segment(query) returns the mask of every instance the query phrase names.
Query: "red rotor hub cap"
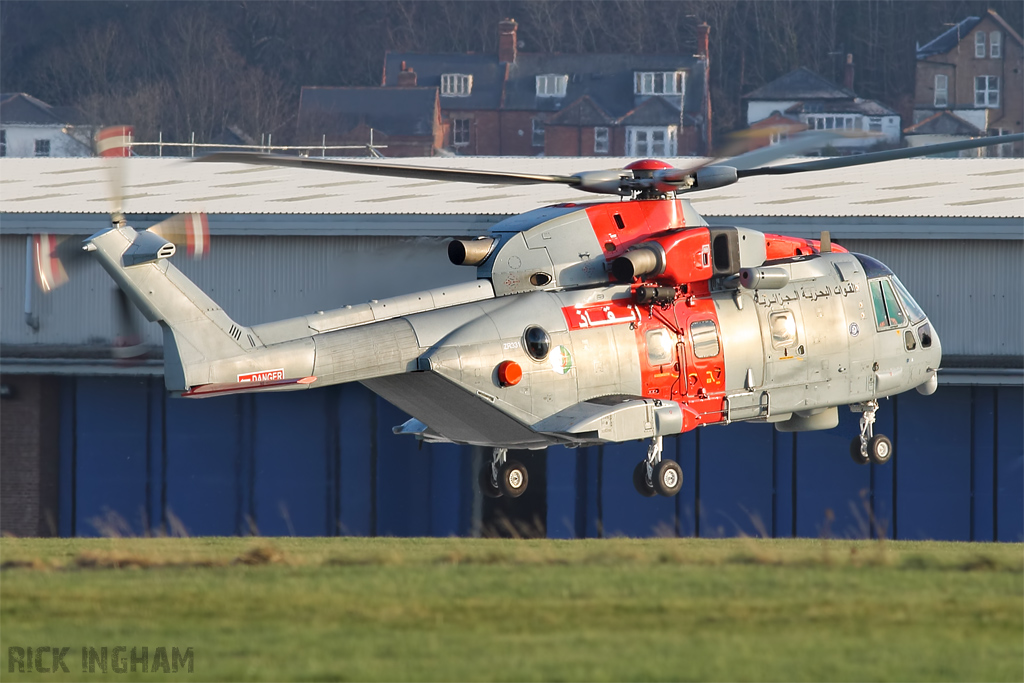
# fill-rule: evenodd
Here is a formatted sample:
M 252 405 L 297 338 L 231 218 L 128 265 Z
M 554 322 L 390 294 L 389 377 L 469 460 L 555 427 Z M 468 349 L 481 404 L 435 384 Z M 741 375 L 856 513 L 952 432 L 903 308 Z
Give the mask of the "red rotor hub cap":
M 673 168 L 671 165 L 663 161 L 654 159 L 643 159 L 631 163 L 625 167 L 628 170 L 653 171 Z

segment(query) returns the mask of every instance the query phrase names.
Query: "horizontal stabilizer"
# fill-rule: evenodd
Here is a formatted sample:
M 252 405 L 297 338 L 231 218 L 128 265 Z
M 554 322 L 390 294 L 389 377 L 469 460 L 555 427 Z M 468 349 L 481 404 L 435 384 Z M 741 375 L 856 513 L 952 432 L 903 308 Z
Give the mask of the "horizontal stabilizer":
M 228 383 L 215 383 L 199 385 L 191 388 L 181 394 L 182 397 L 197 398 L 229 394 L 249 393 L 261 391 L 280 390 L 285 387 L 293 389 L 301 389 L 316 381 L 316 376 L 309 376 L 301 378 L 274 379 L 259 381 L 251 381 Z

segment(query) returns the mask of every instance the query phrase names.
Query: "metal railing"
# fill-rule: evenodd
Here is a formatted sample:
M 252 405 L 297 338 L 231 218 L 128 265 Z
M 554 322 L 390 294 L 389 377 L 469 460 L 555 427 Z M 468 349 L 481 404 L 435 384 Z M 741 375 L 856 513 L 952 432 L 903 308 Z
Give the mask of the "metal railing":
M 268 153 L 283 151 L 299 151 L 301 156 L 314 156 L 316 151 L 320 152 L 320 157 L 326 157 L 326 150 L 366 150 L 374 157 L 384 157 L 378 150 L 387 149 L 388 145 L 376 145 L 373 141 L 373 132 L 371 128 L 369 143 L 361 145 L 326 145 L 326 134 L 322 138 L 322 144 L 318 146 L 302 145 L 272 145 L 272 133 L 262 137 L 260 144 L 199 143 L 195 142 L 195 132 L 192 133 L 190 142 L 165 142 L 161 131 L 157 142 L 141 142 L 133 140 L 130 144 L 131 147 L 157 147 L 159 157 L 164 157 L 164 148 L 189 148 L 189 157 L 195 157 L 196 149 L 213 148 L 227 150 L 244 150 Z

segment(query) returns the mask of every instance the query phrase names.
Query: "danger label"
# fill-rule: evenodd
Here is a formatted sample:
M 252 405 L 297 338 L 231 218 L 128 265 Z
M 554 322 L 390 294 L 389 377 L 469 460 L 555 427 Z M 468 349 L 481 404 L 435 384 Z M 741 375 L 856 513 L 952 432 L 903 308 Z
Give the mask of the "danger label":
M 250 382 L 260 382 L 278 380 L 284 380 L 284 374 L 283 369 L 276 369 L 272 370 L 247 373 L 238 375 L 237 380 L 239 383 Z

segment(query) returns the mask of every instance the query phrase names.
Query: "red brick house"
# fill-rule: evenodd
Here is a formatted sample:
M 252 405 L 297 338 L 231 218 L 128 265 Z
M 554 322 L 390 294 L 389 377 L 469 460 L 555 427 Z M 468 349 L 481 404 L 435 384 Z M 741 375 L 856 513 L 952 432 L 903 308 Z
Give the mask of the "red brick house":
M 990 10 L 982 17 L 968 17 L 924 45 L 917 46 L 913 132 L 926 132 L 916 127 L 930 119 L 929 124 L 945 122 L 947 127 L 926 131 L 931 134 L 948 134 L 947 129 L 952 118 L 934 116 L 946 111 L 979 130 L 994 135 L 1022 132 L 1024 117 L 1024 44 L 1020 35 L 996 12 Z M 1019 143 L 990 148 L 990 155 L 1021 155 L 1024 148 Z
M 385 146 L 384 155 L 392 157 L 431 156 L 444 145 L 445 128 L 442 124 L 437 87 L 415 87 L 388 89 L 372 87 L 307 87 L 302 88 L 296 126 L 296 145 L 310 145 L 310 153 L 316 155 L 322 146 L 341 145 L 369 146 L 371 139 L 375 146 Z M 344 156 L 369 155 L 368 146 L 366 152 L 356 149 L 344 150 Z M 324 150 L 327 156 L 338 155 L 337 150 Z
M 518 52 L 515 20 L 500 21 L 498 54 L 437 54 L 387 53 L 382 83 L 388 89 L 429 86 L 438 88 L 441 112 L 448 129 L 445 144 L 459 154 L 478 155 L 665 156 L 705 154 L 710 142 L 710 103 L 708 91 L 708 25 L 699 26 L 698 55 L 556 54 Z

